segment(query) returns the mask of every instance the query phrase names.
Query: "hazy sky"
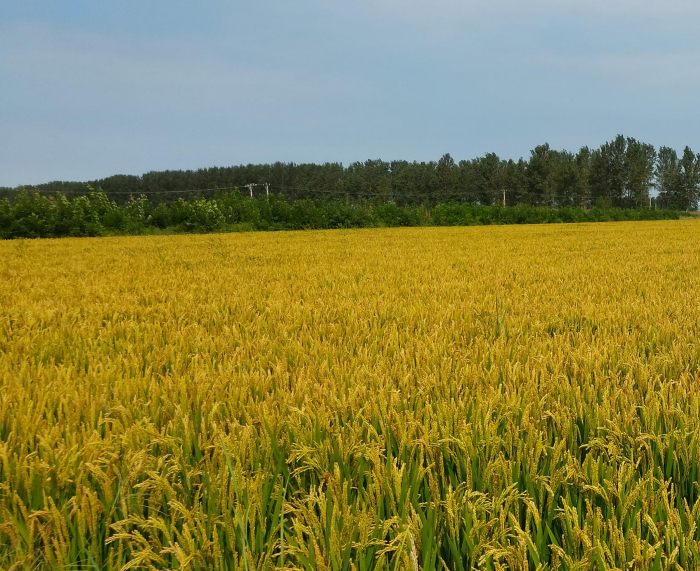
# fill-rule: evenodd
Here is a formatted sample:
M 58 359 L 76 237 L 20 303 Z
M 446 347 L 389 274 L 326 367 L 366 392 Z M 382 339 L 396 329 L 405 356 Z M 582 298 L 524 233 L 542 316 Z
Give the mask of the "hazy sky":
M 493 151 L 506 158 L 525 156 L 539 142 L 576 151 L 582 145 L 596 146 L 620 132 L 657 145 L 700 147 L 700 2 L 687 0 L 500 0 L 354 0 L 229 0 L 133 0 L 0 0 L 0 186 L 62 180 L 84 180 L 122 173 L 277 161 L 348 162 L 370 158 L 432 160 L 449 151 L 455 159 L 469 158 Z

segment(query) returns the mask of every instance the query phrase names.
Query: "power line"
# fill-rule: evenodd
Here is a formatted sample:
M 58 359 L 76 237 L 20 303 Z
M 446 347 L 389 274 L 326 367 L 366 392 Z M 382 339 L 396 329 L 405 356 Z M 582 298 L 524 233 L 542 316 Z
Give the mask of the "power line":
M 369 191 L 359 189 L 348 189 L 320 187 L 289 186 L 264 182 L 231 186 L 172 190 L 168 189 L 129 191 L 112 191 L 98 190 L 108 196 L 127 196 L 156 195 L 165 196 L 177 194 L 191 194 L 220 191 L 231 191 L 242 188 L 248 188 L 250 197 L 254 198 L 253 188 L 260 186 L 264 187 L 269 198 L 270 188 L 279 190 L 284 194 L 295 193 L 303 193 L 311 195 L 305 198 L 312 198 L 318 195 L 332 196 L 338 198 L 348 198 L 359 199 L 380 198 L 392 200 L 427 200 L 441 198 L 451 200 L 480 199 L 479 195 L 492 194 L 493 203 L 500 202 L 496 196 L 496 190 L 476 192 L 476 196 L 468 196 L 464 193 L 460 193 L 454 188 L 442 197 L 435 193 L 419 192 L 403 192 L 395 188 L 385 192 Z M 565 194 L 533 195 L 526 193 L 516 193 L 518 199 L 535 199 L 543 201 L 577 201 L 581 202 L 595 200 L 599 197 L 588 194 L 575 193 Z M 63 193 L 81 196 L 90 196 L 94 191 L 86 190 L 82 192 L 70 189 L 63 191 L 50 191 L 37 189 L 32 191 L 41 194 Z M 500 190 L 504 195 L 504 204 L 509 193 L 512 197 L 513 190 Z M 3 191 L 18 192 L 20 189 L 3 189 Z
M 84 196 L 88 196 L 94 192 L 98 193 L 102 192 L 107 195 L 132 195 L 136 196 L 140 195 L 157 194 L 173 194 L 192 193 L 222 190 L 233 190 L 240 187 L 236 186 L 222 187 L 178 190 L 149 190 L 127 191 L 106 191 L 102 189 L 95 191 L 84 190 L 80 191 L 69 189 L 61 191 L 58 190 L 32 189 L 26 191 L 42 194 L 53 194 L 57 193 L 66 194 L 79 194 Z M 6 192 L 19 192 L 21 189 L 2 189 Z

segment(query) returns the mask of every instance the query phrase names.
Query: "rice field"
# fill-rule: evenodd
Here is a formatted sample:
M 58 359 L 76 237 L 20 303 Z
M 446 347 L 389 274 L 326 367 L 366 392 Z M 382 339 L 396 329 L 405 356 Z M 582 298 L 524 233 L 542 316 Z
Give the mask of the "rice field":
M 558 225 L 356 230 L 45 240 L 0 242 L 0 568 L 4 570 L 216 569 L 250 571 L 277 568 L 329 571 L 410 570 L 653 570 L 700 569 L 700 382 L 700 222 L 686 221 Z

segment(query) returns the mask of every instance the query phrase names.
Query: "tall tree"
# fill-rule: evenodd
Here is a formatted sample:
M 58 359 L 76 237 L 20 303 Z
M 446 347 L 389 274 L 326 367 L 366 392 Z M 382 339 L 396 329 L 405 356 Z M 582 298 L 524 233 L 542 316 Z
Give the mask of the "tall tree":
M 627 183 L 625 166 L 626 140 L 624 136 L 618 135 L 613 141 L 604 143 L 600 148 L 595 150 L 591 156 L 590 182 L 592 198 L 598 205 L 623 206 Z
M 391 201 L 396 203 L 402 206 L 407 204 L 406 198 L 400 196 L 399 184 L 401 172 L 411 164 L 407 161 L 403 160 L 395 160 L 390 163 L 391 185 Z
M 627 138 L 623 164 L 624 168 L 625 190 L 622 206 L 631 207 L 645 206 L 649 200 L 649 194 L 653 181 L 656 152 L 653 145 L 642 143 L 633 138 Z
M 542 205 L 549 205 L 556 197 L 556 175 L 557 165 L 559 158 L 557 152 L 552 150 L 547 142 L 532 149 L 527 169 L 526 175 L 528 186 L 528 199 L 531 204 Z
M 696 210 L 698 206 L 698 202 L 700 189 L 700 155 L 695 155 L 687 145 L 679 162 L 678 207 L 688 210 Z
M 449 202 L 456 199 L 456 192 L 455 192 L 457 173 L 457 168 L 453 159 L 448 152 L 438 162 L 435 168 L 436 183 L 434 200 L 438 202 Z
M 578 151 L 575 158 L 576 168 L 576 179 L 575 202 L 576 206 L 587 207 L 590 205 L 590 179 L 591 157 L 591 151 L 586 145 Z
M 504 164 L 502 174 L 502 185 L 506 192 L 506 205 L 515 205 L 525 203 L 527 199 L 527 163 L 521 158 L 517 163 L 511 159 Z
M 447 153 L 437 162 L 419 162 L 371 160 L 353 163 L 346 167 L 338 163 L 312 164 L 285 163 L 240 165 L 193 170 L 148 172 L 140 176 L 118 175 L 88 182 L 93 188 L 103 189 L 110 199 L 122 204 L 143 193 L 155 202 L 211 196 L 210 189 L 242 187 L 251 183 L 261 185 L 253 189 L 253 194 L 265 193 L 262 185 L 270 184 L 270 192 L 283 194 L 293 199 L 306 198 L 317 200 L 345 199 L 354 201 L 375 200 L 412 204 L 456 201 L 466 203 L 492 204 L 502 202 L 504 190 L 507 204 L 574 205 L 586 207 L 596 203 L 625 207 L 636 207 L 648 204 L 652 182 L 656 183 L 659 194 L 657 202 L 661 206 L 687 209 L 697 208 L 700 197 L 700 159 L 687 147 L 680 158 L 672 149 L 663 146 L 657 155 L 653 146 L 619 135 L 594 151 L 585 146 L 575 154 L 554 150 L 547 144 L 537 146 L 526 160 L 502 160 L 494 153 L 458 163 Z M 70 197 L 86 194 L 85 183 L 55 181 L 29 188 L 47 194 L 59 192 Z M 7 189 L 6 194 L 13 195 L 17 189 Z
M 456 187 L 457 201 L 465 203 L 474 203 L 478 202 L 478 193 L 476 177 L 476 168 L 475 161 L 469 160 L 461 160 L 458 165 L 458 169 L 456 179 Z
M 473 160 L 473 181 L 476 198 L 479 204 L 491 205 L 501 201 L 503 192 L 502 175 L 504 163 L 495 153 L 489 153 L 482 157 Z
M 671 207 L 676 207 L 679 199 L 680 167 L 676 150 L 669 147 L 662 146 L 659 151 L 656 163 L 655 175 L 656 181 L 656 187 L 658 194 L 658 204 L 662 207 L 666 208 Z
M 419 204 L 432 202 L 436 186 L 435 162 L 414 162 L 405 165 L 395 179 L 395 194 L 397 203 L 402 204 Z
M 348 166 L 343 177 L 337 186 L 343 195 L 354 200 L 379 200 L 388 201 L 392 194 L 392 183 L 389 163 L 379 160 L 369 160 L 362 162 L 355 162 Z
M 562 151 L 557 154 L 557 160 L 554 169 L 553 177 L 554 183 L 554 190 L 553 203 L 562 206 L 575 206 L 577 189 L 578 177 L 576 158 L 573 154 L 567 151 Z

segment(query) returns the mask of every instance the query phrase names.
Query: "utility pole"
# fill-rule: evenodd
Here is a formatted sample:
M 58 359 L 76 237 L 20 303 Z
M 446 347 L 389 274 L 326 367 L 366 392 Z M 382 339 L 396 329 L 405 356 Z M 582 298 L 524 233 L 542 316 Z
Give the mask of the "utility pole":
M 505 208 L 506 204 L 506 191 L 507 190 L 503 189 L 503 205 Z
M 267 198 L 269 199 L 269 183 L 264 183 L 264 184 L 266 191 Z
M 249 189 L 250 195 L 250 197 L 253 198 L 253 186 L 257 186 L 256 185 L 252 183 L 245 186 Z

